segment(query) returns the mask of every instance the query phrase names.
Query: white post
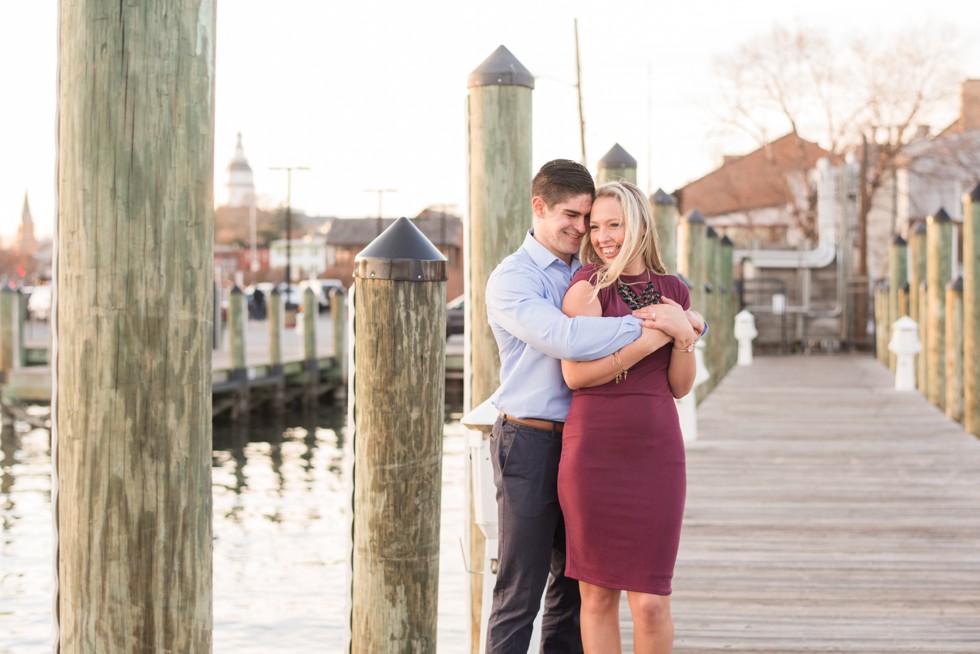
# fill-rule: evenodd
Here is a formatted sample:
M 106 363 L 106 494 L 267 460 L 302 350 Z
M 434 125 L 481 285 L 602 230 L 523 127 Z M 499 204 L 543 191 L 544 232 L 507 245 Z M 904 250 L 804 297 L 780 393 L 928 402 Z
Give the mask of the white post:
M 690 392 L 680 399 L 675 399 L 680 426 L 685 444 L 690 444 L 697 440 L 698 435 L 696 389 L 710 378 L 710 374 L 704 362 L 704 345 L 703 340 L 698 340 L 695 348 L 696 372 L 693 386 Z
M 918 334 L 918 324 L 908 316 L 903 316 L 892 324 L 892 337 L 887 349 L 896 355 L 896 365 L 895 390 L 906 391 L 915 389 L 915 378 L 914 357 L 921 349 Z
M 738 343 L 738 353 L 737 364 L 741 366 L 747 366 L 752 364 L 753 359 L 752 342 L 758 335 L 753 314 L 746 310 L 742 310 L 735 316 L 734 335 Z

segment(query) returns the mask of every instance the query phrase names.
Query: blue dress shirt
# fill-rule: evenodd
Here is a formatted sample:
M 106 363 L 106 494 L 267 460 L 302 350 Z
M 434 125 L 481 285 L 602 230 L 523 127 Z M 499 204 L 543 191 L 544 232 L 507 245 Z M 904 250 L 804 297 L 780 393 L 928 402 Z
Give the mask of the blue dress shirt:
M 608 356 L 641 336 L 641 321 L 631 316 L 618 318 L 581 316 L 570 319 L 561 310 L 563 298 L 573 276 L 582 267 L 577 257 L 567 264 L 534 239 L 530 229 L 520 249 L 503 260 L 489 277 L 486 292 L 488 320 L 498 345 L 501 361 L 500 386 L 491 401 L 498 410 L 518 418 L 537 418 L 564 422 L 570 406 L 572 392 L 565 384 L 561 369 L 561 360 L 588 361 Z

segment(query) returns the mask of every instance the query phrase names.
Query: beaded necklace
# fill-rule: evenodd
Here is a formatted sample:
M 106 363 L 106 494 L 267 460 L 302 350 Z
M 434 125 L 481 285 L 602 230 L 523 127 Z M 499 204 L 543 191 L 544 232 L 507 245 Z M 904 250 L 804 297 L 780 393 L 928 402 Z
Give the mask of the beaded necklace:
M 624 302 L 633 310 L 652 304 L 660 304 L 661 294 L 655 288 L 652 279 L 648 279 L 647 283 L 641 294 L 637 294 L 632 288 L 620 279 L 617 284 L 617 292 Z

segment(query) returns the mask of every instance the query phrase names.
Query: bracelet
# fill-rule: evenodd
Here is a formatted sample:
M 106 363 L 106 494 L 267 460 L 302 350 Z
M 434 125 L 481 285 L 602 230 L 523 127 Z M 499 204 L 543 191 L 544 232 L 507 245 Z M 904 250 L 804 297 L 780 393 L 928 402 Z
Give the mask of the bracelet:
M 626 379 L 628 374 L 628 370 L 624 367 L 619 357 L 619 349 L 613 353 L 613 357 L 616 364 L 620 369 L 620 371 L 616 373 L 615 379 L 615 383 L 618 384 Z
M 675 345 L 672 345 L 672 348 L 674 351 L 690 353 L 695 351 L 695 348 L 697 341 L 696 341 L 686 348 L 679 348 Z

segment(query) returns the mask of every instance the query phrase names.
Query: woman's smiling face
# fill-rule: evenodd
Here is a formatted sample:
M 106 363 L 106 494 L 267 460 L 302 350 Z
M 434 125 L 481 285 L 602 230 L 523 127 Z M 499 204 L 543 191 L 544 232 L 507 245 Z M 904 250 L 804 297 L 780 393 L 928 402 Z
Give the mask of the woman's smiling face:
M 589 236 L 592 246 L 603 261 L 607 266 L 620 253 L 625 237 L 624 215 L 617 199 L 603 196 L 595 200 L 592 207 L 589 225 Z

